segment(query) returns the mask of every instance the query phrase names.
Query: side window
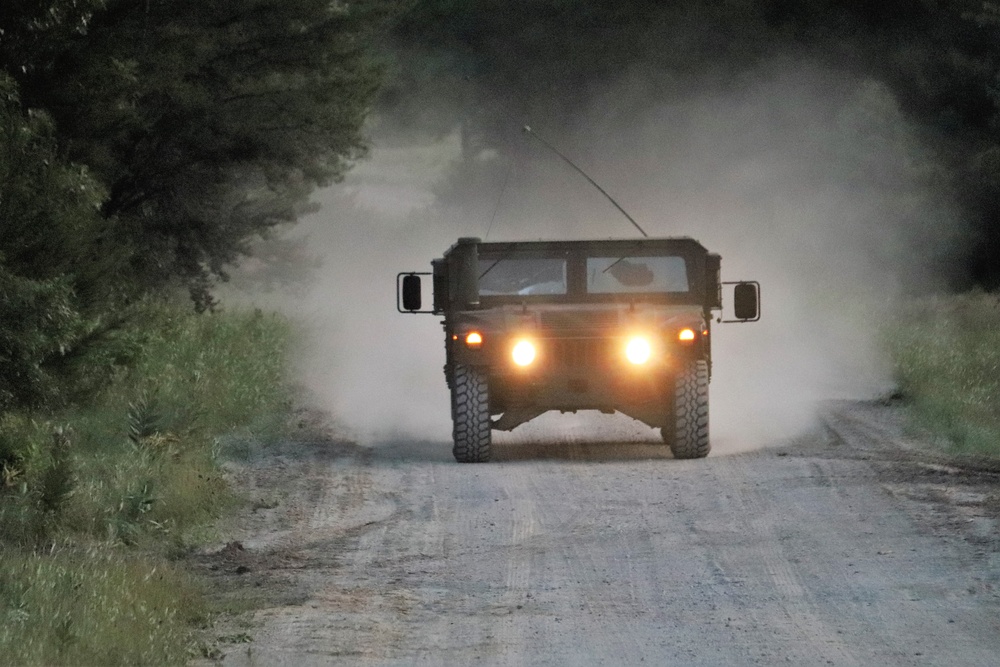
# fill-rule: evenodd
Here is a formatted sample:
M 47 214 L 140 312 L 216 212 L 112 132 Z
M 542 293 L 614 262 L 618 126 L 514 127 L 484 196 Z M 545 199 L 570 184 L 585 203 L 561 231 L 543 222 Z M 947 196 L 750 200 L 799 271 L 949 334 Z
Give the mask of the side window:
M 687 292 L 689 288 L 686 263 L 683 257 L 675 256 L 653 256 L 651 257 L 588 257 L 586 268 L 588 293 L 641 293 L 664 292 Z

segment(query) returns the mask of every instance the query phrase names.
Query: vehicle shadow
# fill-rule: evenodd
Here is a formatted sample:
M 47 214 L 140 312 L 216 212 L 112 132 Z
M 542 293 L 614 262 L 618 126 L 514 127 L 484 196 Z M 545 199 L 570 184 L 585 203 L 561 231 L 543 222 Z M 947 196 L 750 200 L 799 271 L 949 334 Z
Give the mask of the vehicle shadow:
M 446 441 L 418 440 L 410 440 L 402 438 L 393 438 L 376 442 L 369 446 L 367 460 L 373 463 L 385 463 L 389 464 L 400 463 L 441 463 L 454 462 L 451 443 Z
M 533 439 L 526 441 L 516 441 L 494 442 L 492 462 L 499 463 L 552 460 L 559 461 L 604 462 L 641 460 L 672 459 L 672 454 L 666 445 L 654 442 L 588 441 L 576 441 Z M 450 442 L 443 441 L 391 439 L 372 444 L 367 450 L 366 459 L 372 463 L 398 464 L 403 463 L 455 463 Z
M 584 442 L 550 441 L 537 441 L 493 443 L 493 460 L 499 462 L 512 462 L 538 460 L 550 460 L 592 462 L 603 462 L 666 459 L 673 459 L 669 447 L 661 443 L 643 442 L 590 441 Z

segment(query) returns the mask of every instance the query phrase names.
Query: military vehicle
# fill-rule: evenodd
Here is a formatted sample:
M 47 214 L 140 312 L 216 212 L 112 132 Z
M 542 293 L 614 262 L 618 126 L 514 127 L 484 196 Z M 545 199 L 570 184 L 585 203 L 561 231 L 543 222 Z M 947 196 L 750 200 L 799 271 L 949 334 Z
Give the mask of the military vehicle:
M 709 383 L 712 371 L 711 324 L 721 320 L 723 285 L 733 286 L 732 322 L 758 321 L 760 285 L 754 281 L 722 283 L 720 279 L 721 258 L 690 237 L 624 240 L 484 242 L 477 238 L 462 238 L 432 263 L 432 272 L 406 272 L 397 275 L 397 310 L 406 313 L 427 313 L 442 316 L 445 336 L 445 377 L 450 390 L 455 460 L 462 462 L 485 462 L 491 459 L 491 431 L 512 429 L 548 411 L 573 412 L 580 410 L 618 411 L 657 429 L 677 459 L 703 458 L 709 454 Z M 433 306 L 424 309 L 421 276 L 432 277 Z

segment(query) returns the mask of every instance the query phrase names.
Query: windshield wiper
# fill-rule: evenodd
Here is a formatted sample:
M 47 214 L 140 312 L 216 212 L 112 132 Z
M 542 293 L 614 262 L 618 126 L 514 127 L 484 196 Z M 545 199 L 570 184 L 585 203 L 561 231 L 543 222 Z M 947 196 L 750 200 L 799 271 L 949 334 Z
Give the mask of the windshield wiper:
M 629 257 L 627 256 L 622 256 L 610 265 L 603 270 L 602 273 L 607 273 L 608 271 L 619 263 L 623 261 Z
M 602 274 L 606 273 L 618 264 L 628 258 L 624 256 L 616 260 L 602 271 Z
M 508 247 L 508 249 L 481 274 L 480 274 L 478 279 L 480 280 L 484 277 L 491 271 L 500 263 L 505 260 L 508 259 L 515 249 L 515 247 L 513 244 Z
M 501 257 L 500 259 L 498 259 L 486 269 L 483 273 L 478 276 L 480 280 L 485 276 L 498 264 L 499 264 L 502 259 Z

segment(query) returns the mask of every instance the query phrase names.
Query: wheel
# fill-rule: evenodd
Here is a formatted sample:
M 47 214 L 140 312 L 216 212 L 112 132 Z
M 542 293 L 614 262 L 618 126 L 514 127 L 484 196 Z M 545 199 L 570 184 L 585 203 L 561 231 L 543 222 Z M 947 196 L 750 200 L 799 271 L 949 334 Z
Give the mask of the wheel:
M 491 456 L 491 424 L 489 402 L 489 388 L 486 374 L 476 367 L 456 364 L 454 368 L 452 391 L 451 389 L 454 446 L 453 453 L 456 461 L 464 463 L 488 462 Z
M 709 427 L 708 365 L 705 360 L 687 362 L 677 376 L 675 381 L 673 438 L 669 438 L 665 429 L 663 435 L 676 459 L 705 458 L 710 452 Z

